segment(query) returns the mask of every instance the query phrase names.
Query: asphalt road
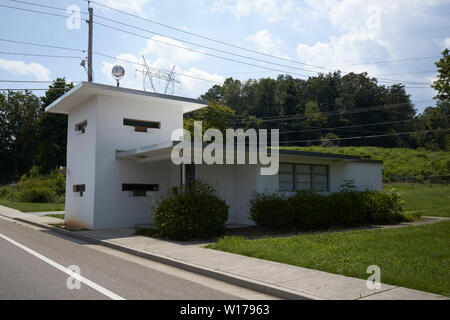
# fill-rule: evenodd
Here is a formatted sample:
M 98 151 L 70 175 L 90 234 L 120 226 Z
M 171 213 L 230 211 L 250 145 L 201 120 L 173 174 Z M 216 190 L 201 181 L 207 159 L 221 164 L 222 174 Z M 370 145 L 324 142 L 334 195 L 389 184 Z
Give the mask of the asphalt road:
M 273 297 L 206 277 L 120 252 L 115 250 L 73 239 L 45 230 L 0 218 L 0 299 L 165 299 L 269 299 Z M 74 265 L 79 267 L 81 278 L 75 279 L 67 268 Z M 74 288 L 78 282 L 81 288 Z

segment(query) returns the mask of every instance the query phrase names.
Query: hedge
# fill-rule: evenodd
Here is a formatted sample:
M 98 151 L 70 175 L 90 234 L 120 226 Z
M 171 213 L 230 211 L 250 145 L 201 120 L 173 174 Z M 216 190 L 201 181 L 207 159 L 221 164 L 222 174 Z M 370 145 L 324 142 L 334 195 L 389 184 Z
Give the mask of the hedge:
M 222 235 L 225 231 L 225 224 L 228 218 L 228 213 L 229 207 L 224 200 L 217 197 L 215 189 L 206 183 L 199 181 L 194 181 L 189 187 L 176 191 L 170 190 L 167 194 L 162 196 L 156 204 L 154 214 L 154 222 L 157 227 L 159 236 L 175 240 L 208 239 Z
M 341 191 L 327 195 L 311 192 L 298 192 L 290 197 L 282 194 L 272 194 L 256 193 L 250 201 L 250 211 L 251 219 L 259 226 L 267 228 L 281 229 L 314 230 L 326 229 L 333 226 L 353 227 L 371 224 L 391 224 L 408 220 L 404 213 L 403 203 L 395 191 L 389 193 L 373 191 Z

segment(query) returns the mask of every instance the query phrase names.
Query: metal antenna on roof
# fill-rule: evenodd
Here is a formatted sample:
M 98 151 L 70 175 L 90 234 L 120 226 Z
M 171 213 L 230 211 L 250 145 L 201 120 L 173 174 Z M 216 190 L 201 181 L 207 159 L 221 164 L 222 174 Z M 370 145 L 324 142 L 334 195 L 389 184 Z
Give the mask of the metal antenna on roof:
M 146 79 L 148 78 L 151 88 L 153 92 L 157 93 L 155 86 L 154 80 L 157 79 L 159 84 L 159 80 L 162 80 L 166 82 L 164 92 L 166 95 L 170 87 L 172 95 L 174 92 L 174 84 L 181 82 L 175 79 L 174 73 L 175 65 L 170 72 L 161 70 L 148 65 L 144 55 L 142 55 L 142 61 L 143 69 L 136 69 L 136 72 L 142 73 L 143 81 L 143 89 L 145 92 L 147 88 L 146 83 Z

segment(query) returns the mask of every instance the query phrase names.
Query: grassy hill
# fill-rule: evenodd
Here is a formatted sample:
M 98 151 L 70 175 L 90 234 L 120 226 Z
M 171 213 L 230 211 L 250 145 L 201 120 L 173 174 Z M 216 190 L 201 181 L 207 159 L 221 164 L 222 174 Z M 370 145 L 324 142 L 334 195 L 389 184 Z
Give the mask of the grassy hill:
M 314 146 L 312 147 L 283 147 L 283 149 L 298 150 L 318 152 L 331 153 L 361 156 L 366 159 L 372 159 L 383 160 L 383 180 L 387 182 L 391 181 L 391 176 L 410 176 L 421 177 L 433 175 L 450 175 L 450 152 L 446 151 L 431 151 L 423 149 L 392 148 L 370 147 L 322 147 Z

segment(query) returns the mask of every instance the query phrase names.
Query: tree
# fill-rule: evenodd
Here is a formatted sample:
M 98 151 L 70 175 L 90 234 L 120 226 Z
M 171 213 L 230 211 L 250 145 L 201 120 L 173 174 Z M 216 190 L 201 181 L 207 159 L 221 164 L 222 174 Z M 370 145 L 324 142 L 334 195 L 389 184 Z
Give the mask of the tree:
M 442 53 L 443 57 L 439 61 L 435 63 L 438 69 L 438 79 L 430 86 L 437 91 L 437 95 L 434 98 L 443 102 L 450 101 L 450 59 L 449 50 L 447 47 Z
M 186 115 L 184 122 L 184 128 L 188 130 L 193 136 L 194 132 L 194 121 L 202 121 L 202 135 L 207 129 L 212 128 L 220 130 L 225 137 L 225 130 L 232 127 L 232 121 L 234 117 L 235 113 L 232 109 L 226 106 L 221 106 L 217 101 L 212 100 L 207 107 L 190 113 Z
M 66 166 L 67 134 L 67 115 L 59 114 L 45 113 L 45 108 L 73 87 L 73 83 L 67 83 L 64 78 L 57 78 L 49 87 L 49 89 L 41 99 L 42 101 L 42 107 L 39 125 L 39 131 L 38 162 L 43 173 L 47 173 L 59 166 Z
M 26 89 L 24 92 L 18 91 L 9 91 L 5 94 L 0 94 L 0 148 L 1 152 L 0 165 L 0 182 L 4 183 L 19 179 L 21 175 L 28 171 L 36 164 L 36 160 L 38 133 L 38 122 L 41 105 L 38 97 Z

